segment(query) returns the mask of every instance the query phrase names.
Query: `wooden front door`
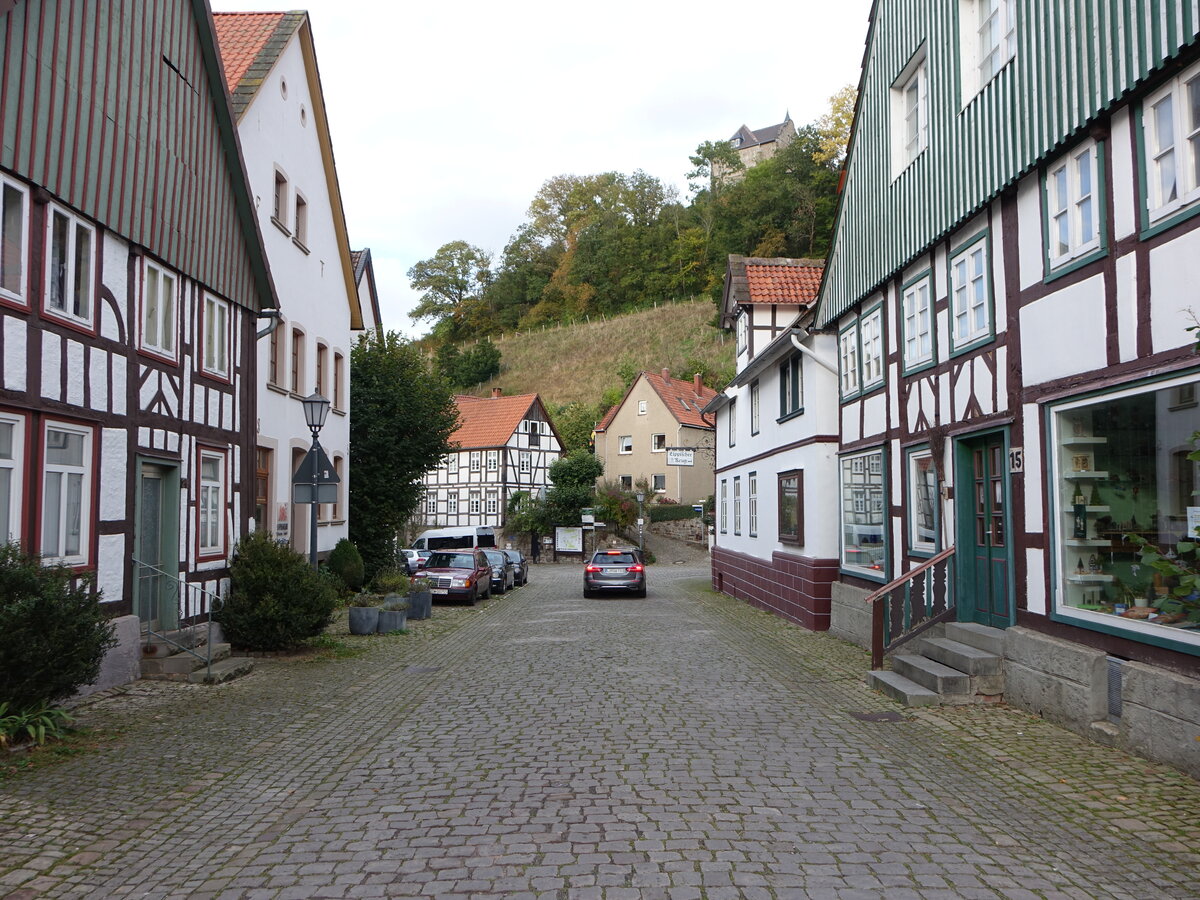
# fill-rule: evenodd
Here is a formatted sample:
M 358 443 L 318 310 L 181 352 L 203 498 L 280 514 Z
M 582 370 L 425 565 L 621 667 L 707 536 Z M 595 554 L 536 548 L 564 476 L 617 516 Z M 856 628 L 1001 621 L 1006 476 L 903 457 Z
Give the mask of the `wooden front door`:
M 178 569 L 175 558 L 178 554 L 178 515 L 169 505 L 169 500 L 178 495 L 178 473 L 175 468 L 143 462 L 139 466 L 135 530 L 134 607 L 144 630 L 170 630 L 178 627 L 178 587 L 171 574 Z
M 1004 434 L 998 432 L 978 437 L 958 440 L 956 452 L 957 518 L 956 589 L 959 620 L 1003 628 L 1012 624 L 1011 557 L 1011 537 L 1006 452 Z

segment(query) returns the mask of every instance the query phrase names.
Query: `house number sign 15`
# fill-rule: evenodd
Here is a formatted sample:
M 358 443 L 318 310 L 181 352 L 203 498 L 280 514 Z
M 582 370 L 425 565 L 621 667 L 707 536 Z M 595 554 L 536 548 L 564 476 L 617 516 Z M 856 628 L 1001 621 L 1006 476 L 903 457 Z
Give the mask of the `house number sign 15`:
M 1011 447 L 1008 452 L 1010 474 L 1016 474 L 1023 473 L 1024 469 L 1024 458 L 1023 447 Z

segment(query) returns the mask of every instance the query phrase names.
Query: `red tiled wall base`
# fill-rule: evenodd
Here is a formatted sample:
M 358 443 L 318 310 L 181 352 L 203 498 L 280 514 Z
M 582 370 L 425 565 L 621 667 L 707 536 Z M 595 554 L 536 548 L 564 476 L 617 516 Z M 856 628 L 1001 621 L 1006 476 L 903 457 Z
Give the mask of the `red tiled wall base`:
M 829 629 L 831 584 L 837 576 L 838 564 L 836 559 L 815 559 L 774 552 L 770 562 L 718 547 L 712 549 L 712 582 L 715 589 L 813 630 L 821 631 Z

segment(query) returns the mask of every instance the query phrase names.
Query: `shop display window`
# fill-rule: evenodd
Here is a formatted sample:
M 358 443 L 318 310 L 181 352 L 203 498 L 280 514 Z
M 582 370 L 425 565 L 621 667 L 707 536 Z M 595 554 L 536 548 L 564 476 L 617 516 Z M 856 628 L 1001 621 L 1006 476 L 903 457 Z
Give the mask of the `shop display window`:
M 1052 415 L 1054 482 L 1057 511 L 1057 577 L 1056 610 L 1061 616 L 1200 645 L 1200 592 L 1185 591 L 1179 577 L 1146 564 L 1140 552 L 1143 543 L 1177 566 L 1197 568 L 1194 541 L 1200 540 L 1200 463 L 1194 459 L 1200 416 L 1195 397 L 1200 391 L 1200 372 L 1187 377 L 1131 388 L 1105 396 L 1056 406 Z

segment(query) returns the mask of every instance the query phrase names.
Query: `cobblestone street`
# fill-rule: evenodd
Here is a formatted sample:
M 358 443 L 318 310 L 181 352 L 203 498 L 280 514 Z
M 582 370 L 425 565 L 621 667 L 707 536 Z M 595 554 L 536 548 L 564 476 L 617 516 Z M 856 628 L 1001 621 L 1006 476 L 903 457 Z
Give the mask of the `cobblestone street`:
M 352 658 L 263 660 L 249 677 L 213 688 L 171 683 L 140 683 L 81 709 L 80 720 L 108 737 L 91 751 L 0 780 L 0 897 L 310 897 L 781 898 L 1200 898 L 1200 784 L 1168 768 L 1103 748 L 1004 706 L 904 710 L 864 687 L 867 654 L 825 635 L 809 633 L 709 591 L 702 567 L 652 566 L 649 599 L 582 600 L 577 566 L 534 567 L 528 586 L 473 609 L 440 607 L 407 635 L 340 639 L 365 650 Z

